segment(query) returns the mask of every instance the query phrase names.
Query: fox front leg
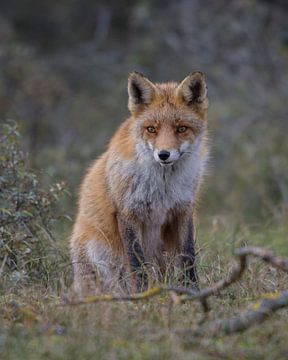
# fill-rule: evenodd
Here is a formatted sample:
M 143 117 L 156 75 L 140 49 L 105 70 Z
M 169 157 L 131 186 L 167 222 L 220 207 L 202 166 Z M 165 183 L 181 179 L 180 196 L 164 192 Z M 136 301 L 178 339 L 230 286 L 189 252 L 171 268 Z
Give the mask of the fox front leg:
M 182 237 L 181 242 L 181 254 L 180 256 L 181 266 L 183 273 L 183 286 L 192 286 L 198 289 L 198 279 L 196 267 L 195 239 L 196 240 L 194 227 L 193 224 L 193 220 L 192 216 L 188 217 L 181 227 L 181 233 Z
M 138 292 L 142 290 L 147 288 L 147 279 L 143 271 L 143 267 L 145 260 L 142 248 L 139 239 L 140 237 L 136 227 L 131 223 L 124 221 L 118 219 L 120 233 L 126 254 L 129 269 L 132 274 L 132 291 L 135 290 Z

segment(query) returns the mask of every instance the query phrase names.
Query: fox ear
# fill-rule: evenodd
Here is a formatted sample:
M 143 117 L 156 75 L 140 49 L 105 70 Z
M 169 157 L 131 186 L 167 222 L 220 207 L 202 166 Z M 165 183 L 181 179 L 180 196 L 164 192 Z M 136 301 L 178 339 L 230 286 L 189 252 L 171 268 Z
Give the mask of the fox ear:
M 129 110 L 133 113 L 133 112 L 141 110 L 145 105 L 149 105 L 152 101 L 155 93 L 155 85 L 142 74 L 137 72 L 134 72 L 129 75 L 128 80 L 128 91 L 129 97 L 128 106 Z
M 176 89 L 176 93 L 178 97 L 182 99 L 189 106 L 197 105 L 203 107 L 208 107 L 207 87 L 204 75 L 202 72 L 194 72 L 189 75 L 180 83 Z

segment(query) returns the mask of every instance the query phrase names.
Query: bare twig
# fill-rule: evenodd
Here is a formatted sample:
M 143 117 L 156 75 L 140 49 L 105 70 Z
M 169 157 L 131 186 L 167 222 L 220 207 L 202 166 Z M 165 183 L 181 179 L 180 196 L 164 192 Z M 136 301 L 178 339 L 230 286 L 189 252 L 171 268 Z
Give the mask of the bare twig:
M 8 254 L 5 254 L 5 255 L 0 268 L 0 277 L 1 277 L 4 270 L 5 265 L 8 257 Z
M 187 298 L 183 297 L 183 301 L 189 300 L 200 299 L 206 299 L 212 295 L 218 295 L 221 291 L 237 281 L 241 278 L 247 266 L 247 257 L 250 255 L 260 258 L 264 261 L 272 265 L 277 268 L 287 272 L 288 270 L 288 260 L 276 255 L 270 250 L 258 247 L 243 247 L 236 250 L 234 254 L 239 258 L 239 265 L 234 267 L 231 272 L 227 279 L 223 279 L 218 282 L 209 288 L 204 289 L 192 295 L 188 295 Z
M 241 277 L 246 268 L 246 255 L 240 256 L 239 257 L 239 265 L 234 267 L 231 272 L 227 279 L 223 279 L 221 280 L 212 286 L 202 290 L 191 295 L 187 295 L 187 297 L 183 297 L 182 300 L 183 301 L 200 299 L 198 300 L 205 300 L 209 297 L 213 295 L 217 295 L 224 289 L 228 287 L 232 284 L 239 280 Z
M 120 301 L 135 301 L 147 299 L 161 294 L 166 292 L 170 292 L 175 293 L 183 295 L 178 298 L 178 302 L 191 301 L 199 299 L 205 312 L 208 311 L 208 305 L 206 299 L 210 296 L 219 294 L 220 291 L 229 286 L 240 278 L 245 269 L 246 265 L 246 255 L 242 255 L 244 256 L 240 256 L 240 265 L 232 269 L 231 275 L 226 279 L 221 280 L 213 286 L 199 291 L 183 287 L 167 286 L 160 286 L 152 288 L 144 292 L 121 296 L 122 295 L 114 295 L 106 294 L 108 295 L 90 296 L 85 298 L 81 300 L 75 302 L 65 301 L 62 305 L 75 305 L 90 304 L 95 302 Z
M 190 289 L 186 288 L 181 288 L 170 286 L 158 286 L 150 289 L 146 291 L 140 293 L 136 293 L 129 295 L 116 295 L 106 294 L 97 296 L 97 295 L 93 296 L 89 296 L 81 300 L 76 301 L 72 301 L 66 300 L 59 305 L 63 306 L 67 305 L 69 306 L 82 305 L 95 303 L 102 302 L 110 302 L 117 301 L 121 302 L 126 301 L 136 301 L 149 299 L 156 296 L 160 295 L 166 292 L 181 294 L 186 294 L 191 295 L 194 291 Z
M 72 306 L 90 304 L 99 302 L 128 301 L 137 301 L 142 300 L 156 296 L 162 293 L 163 289 L 160 287 L 155 287 L 141 293 L 137 293 L 129 295 L 115 295 L 107 294 L 97 296 L 97 295 L 93 296 L 89 296 L 83 299 L 84 300 L 74 301 L 70 301 L 72 302 L 65 300 L 60 304 L 61 306 L 66 305 Z
M 235 255 L 239 260 L 239 264 L 233 268 L 229 276 L 225 279 L 219 281 L 210 287 L 199 291 L 183 287 L 163 286 L 154 287 L 144 292 L 127 295 L 107 295 L 91 296 L 79 301 L 71 301 L 67 300 L 60 305 L 67 305 L 71 306 L 73 305 L 90 304 L 98 302 L 125 301 L 139 301 L 149 299 L 167 292 L 171 294 L 171 298 L 174 303 L 180 303 L 186 301 L 190 301 L 199 300 L 205 313 L 209 310 L 207 299 L 211 296 L 218 295 L 221 291 L 237 281 L 241 278 L 247 266 L 247 256 L 254 256 L 262 260 L 283 271 L 288 272 L 288 260 L 274 254 L 272 251 L 257 247 L 243 247 L 235 251 Z M 217 320 L 207 325 L 200 326 L 195 335 L 207 333 L 211 334 L 230 333 L 242 331 L 248 328 L 254 324 L 262 322 L 275 311 L 281 308 L 288 306 L 288 291 L 284 291 L 280 293 L 267 296 L 255 304 L 248 310 L 230 319 L 224 320 Z
M 264 248 L 256 247 L 243 247 L 241 248 L 240 248 L 235 251 L 235 255 L 241 258 L 241 257 L 251 255 L 260 258 L 264 261 L 268 263 L 269 263 L 275 267 L 284 271 L 288 272 L 288 260 L 282 257 L 278 256 L 277 256 L 270 250 Z
M 213 335 L 229 334 L 243 331 L 247 329 L 256 324 L 261 323 L 271 316 L 273 312 L 288 306 L 288 291 L 283 291 L 283 292 L 265 295 L 265 297 L 254 304 L 247 310 L 234 317 L 227 319 L 222 320 L 217 319 L 217 320 L 211 323 L 206 326 L 202 326 L 198 329 L 194 335 L 202 335 L 206 334 Z

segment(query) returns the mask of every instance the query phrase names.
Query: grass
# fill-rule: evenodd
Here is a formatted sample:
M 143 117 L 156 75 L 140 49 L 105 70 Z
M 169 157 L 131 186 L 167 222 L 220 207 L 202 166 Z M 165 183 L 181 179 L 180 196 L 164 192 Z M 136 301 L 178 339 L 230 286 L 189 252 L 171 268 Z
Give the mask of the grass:
M 57 307 L 59 297 L 68 291 L 67 268 L 56 278 L 50 278 L 50 286 L 44 288 L 35 283 L 7 288 L 0 298 L 1 319 L 0 324 L 0 359 L 21 359 L 25 360 L 58 359 L 172 359 L 286 359 L 288 355 L 288 310 L 282 310 L 275 314 L 263 324 L 256 326 L 241 334 L 219 337 L 194 337 L 190 331 L 196 329 L 202 317 L 202 311 L 198 302 L 171 306 L 168 295 L 137 303 L 101 303 L 75 307 Z M 265 227 L 232 226 L 229 222 L 208 221 L 200 225 L 198 236 L 199 260 L 199 268 L 201 287 L 205 287 L 226 276 L 235 261 L 231 255 L 234 248 L 244 244 L 268 246 L 281 255 L 288 255 L 286 244 L 288 229 L 285 225 L 277 226 L 270 224 Z M 208 321 L 218 318 L 226 318 L 238 313 L 257 300 L 264 293 L 286 289 L 288 276 L 256 260 L 251 260 L 248 270 L 240 282 L 225 290 L 220 296 L 209 299 L 211 310 Z

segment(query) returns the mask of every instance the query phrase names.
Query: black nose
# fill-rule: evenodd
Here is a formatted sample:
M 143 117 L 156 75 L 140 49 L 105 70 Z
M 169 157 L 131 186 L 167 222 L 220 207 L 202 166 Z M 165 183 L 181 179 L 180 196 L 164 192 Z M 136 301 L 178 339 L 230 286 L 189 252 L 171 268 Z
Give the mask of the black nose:
M 170 152 L 165 150 L 161 150 L 158 154 L 158 155 L 160 159 L 160 160 L 164 161 L 168 159 L 170 155 Z

